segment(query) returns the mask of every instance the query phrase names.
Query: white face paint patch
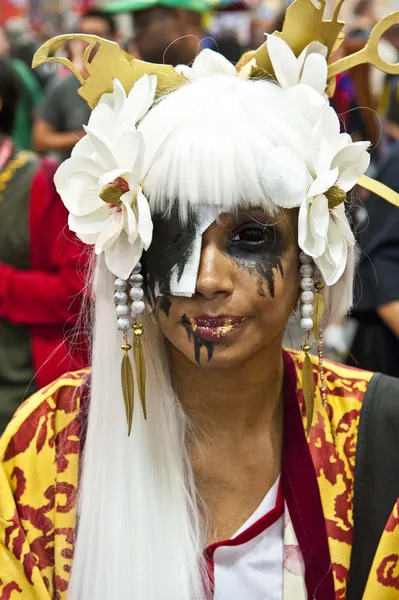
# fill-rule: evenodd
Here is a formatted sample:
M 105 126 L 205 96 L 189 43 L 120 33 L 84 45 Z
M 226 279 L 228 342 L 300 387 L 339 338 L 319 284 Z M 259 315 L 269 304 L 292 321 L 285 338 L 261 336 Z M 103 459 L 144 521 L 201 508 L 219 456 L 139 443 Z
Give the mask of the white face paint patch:
M 166 295 L 184 296 L 191 297 L 195 292 L 201 256 L 203 234 L 222 212 L 215 207 L 199 207 L 197 210 L 193 209 L 186 225 L 182 226 L 176 215 L 166 218 L 160 215 L 153 216 L 154 228 L 153 241 L 147 252 L 143 256 L 143 267 L 146 277 L 149 293 L 153 301 L 159 296 Z
M 201 256 L 202 242 L 202 237 L 204 233 L 220 214 L 218 210 L 213 207 L 205 207 L 196 212 L 197 221 L 194 236 L 191 247 L 191 251 L 185 263 L 181 275 L 179 272 L 179 264 L 173 266 L 170 279 L 170 294 L 178 296 L 192 296 L 195 292 L 198 275 Z

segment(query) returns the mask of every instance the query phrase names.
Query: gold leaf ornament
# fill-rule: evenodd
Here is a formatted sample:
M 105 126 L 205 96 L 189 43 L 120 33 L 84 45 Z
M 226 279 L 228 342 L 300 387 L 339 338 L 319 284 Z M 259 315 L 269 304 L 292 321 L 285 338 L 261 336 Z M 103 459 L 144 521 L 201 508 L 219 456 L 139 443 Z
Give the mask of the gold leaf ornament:
M 129 344 L 124 344 L 120 347 L 124 352 L 121 365 L 121 380 L 122 390 L 125 407 L 126 417 L 128 429 L 128 436 L 130 436 L 132 425 L 134 405 L 134 378 L 132 365 L 129 352 L 133 347 Z
M 133 349 L 136 371 L 137 383 L 144 419 L 147 420 L 146 397 L 146 369 L 144 351 L 142 341 L 143 329 L 141 323 L 137 323 L 133 325 L 134 338 L 133 341 Z

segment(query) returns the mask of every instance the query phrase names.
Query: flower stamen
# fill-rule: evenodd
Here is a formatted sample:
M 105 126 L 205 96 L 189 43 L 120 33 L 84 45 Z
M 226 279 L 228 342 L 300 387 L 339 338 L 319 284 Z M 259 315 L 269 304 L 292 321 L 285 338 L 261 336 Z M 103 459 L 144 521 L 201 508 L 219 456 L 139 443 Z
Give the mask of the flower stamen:
M 102 187 L 99 193 L 99 197 L 105 202 L 110 205 L 115 207 L 121 203 L 121 198 L 125 193 L 129 191 L 129 185 L 127 181 L 122 177 L 118 177 Z

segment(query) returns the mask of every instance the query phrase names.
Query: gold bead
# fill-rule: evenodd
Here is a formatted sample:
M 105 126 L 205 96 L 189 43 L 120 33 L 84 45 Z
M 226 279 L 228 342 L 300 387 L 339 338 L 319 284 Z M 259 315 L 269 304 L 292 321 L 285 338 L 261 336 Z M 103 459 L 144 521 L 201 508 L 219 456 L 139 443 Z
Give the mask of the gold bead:
M 325 285 L 324 282 L 320 281 L 318 281 L 314 283 L 316 290 L 319 291 L 323 289 L 324 289 Z
M 302 350 L 305 352 L 309 352 L 311 350 L 311 346 L 307 344 L 305 344 L 302 346 Z
M 132 346 L 129 344 L 125 344 L 121 345 L 121 350 L 126 351 L 128 351 L 132 349 Z
M 133 324 L 133 331 L 135 336 L 141 337 L 143 334 L 143 328 L 141 324 L 139 323 L 135 323 L 137 324 Z

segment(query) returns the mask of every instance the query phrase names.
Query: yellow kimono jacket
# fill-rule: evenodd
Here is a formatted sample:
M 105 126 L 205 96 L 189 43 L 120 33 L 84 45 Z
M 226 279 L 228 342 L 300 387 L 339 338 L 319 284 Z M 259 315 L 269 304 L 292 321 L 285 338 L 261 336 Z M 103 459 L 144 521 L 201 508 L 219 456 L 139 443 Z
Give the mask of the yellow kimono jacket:
M 66 600 L 73 553 L 76 521 L 76 504 L 80 447 L 80 389 L 87 370 L 67 374 L 37 393 L 21 406 L 0 442 L 0 600 Z M 353 527 L 352 501 L 358 425 L 361 405 L 372 374 L 325 361 L 325 373 L 328 389 L 326 410 L 317 391 L 315 401 L 315 414 L 308 442 L 320 492 L 331 560 L 336 600 L 344 600 L 350 562 Z M 393 507 L 377 550 L 364 594 L 363 600 L 399 600 L 399 500 Z M 301 355 L 291 352 L 297 377 L 296 394 L 303 415 L 302 372 Z M 318 376 L 316 358 L 313 362 L 315 381 Z

